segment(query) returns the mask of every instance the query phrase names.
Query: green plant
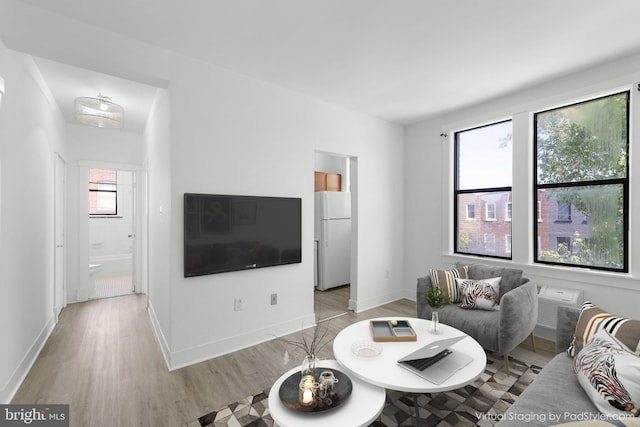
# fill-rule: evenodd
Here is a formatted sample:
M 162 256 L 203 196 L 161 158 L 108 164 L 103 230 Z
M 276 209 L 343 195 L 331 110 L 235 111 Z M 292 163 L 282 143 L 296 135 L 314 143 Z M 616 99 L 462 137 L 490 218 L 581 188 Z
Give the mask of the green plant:
M 442 292 L 439 286 L 430 283 L 427 287 L 425 296 L 427 303 L 431 306 L 435 308 L 439 307 L 448 303 L 448 299 Z

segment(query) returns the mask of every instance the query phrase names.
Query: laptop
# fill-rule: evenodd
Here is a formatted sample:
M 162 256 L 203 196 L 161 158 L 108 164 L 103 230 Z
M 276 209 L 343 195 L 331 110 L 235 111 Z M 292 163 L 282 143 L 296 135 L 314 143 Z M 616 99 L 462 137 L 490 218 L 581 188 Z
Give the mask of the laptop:
M 440 384 L 450 377 L 456 372 L 471 362 L 474 359 L 470 356 L 461 352 L 449 349 L 451 346 L 466 337 L 466 335 L 442 339 L 432 342 L 398 360 L 398 364 L 425 379 L 435 384 Z

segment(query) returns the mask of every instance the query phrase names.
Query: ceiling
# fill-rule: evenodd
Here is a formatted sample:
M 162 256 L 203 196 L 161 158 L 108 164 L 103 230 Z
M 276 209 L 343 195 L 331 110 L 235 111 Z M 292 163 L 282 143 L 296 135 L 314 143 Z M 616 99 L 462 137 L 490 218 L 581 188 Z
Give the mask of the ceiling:
M 132 89 L 134 83 L 102 75 L 96 78 L 88 70 L 70 69 L 51 60 L 69 63 L 70 57 L 82 65 L 96 55 L 94 46 L 68 42 L 90 36 L 91 29 L 113 36 L 123 49 L 122 41 L 186 55 L 257 79 L 396 123 L 406 124 L 475 104 L 628 55 L 640 53 L 640 33 L 637 29 L 640 4 L 637 0 L 546 0 L 530 1 L 496 0 L 194 0 L 180 2 L 173 0 L 20 0 L 2 0 L 11 3 L 14 16 L 29 8 L 23 19 L 31 19 L 34 10 L 47 12 L 47 18 L 37 25 L 22 21 L 19 26 L 0 9 L 0 37 L 11 49 L 13 43 L 22 51 L 42 53 L 46 44 L 48 61 L 37 60 L 63 111 L 74 96 L 92 96 L 101 92 L 120 104 L 120 98 L 139 90 L 134 99 L 147 104 L 153 92 L 153 86 Z M 100 58 L 97 68 L 116 69 L 118 64 L 109 64 L 109 54 Z M 134 111 L 131 103 L 125 111 Z

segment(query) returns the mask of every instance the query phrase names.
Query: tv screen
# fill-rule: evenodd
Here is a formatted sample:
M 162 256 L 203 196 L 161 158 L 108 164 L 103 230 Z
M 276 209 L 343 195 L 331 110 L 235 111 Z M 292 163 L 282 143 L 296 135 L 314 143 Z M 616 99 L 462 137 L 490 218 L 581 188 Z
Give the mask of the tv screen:
M 184 277 L 189 277 L 249 269 L 296 263 L 301 263 L 301 198 L 292 198 L 196 194 L 184 193 Z

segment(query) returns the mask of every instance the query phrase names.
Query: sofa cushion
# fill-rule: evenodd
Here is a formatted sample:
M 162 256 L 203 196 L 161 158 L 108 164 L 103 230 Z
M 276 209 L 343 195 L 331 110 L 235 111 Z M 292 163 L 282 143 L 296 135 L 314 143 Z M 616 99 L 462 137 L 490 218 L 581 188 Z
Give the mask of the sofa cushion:
M 580 384 L 597 408 L 605 415 L 618 416 L 637 416 L 640 411 L 640 358 L 619 341 L 610 335 L 606 329 L 601 328 L 575 357 L 575 370 Z
M 466 279 L 462 279 L 456 278 L 456 282 L 459 290 L 462 295 L 461 300 L 460 307 L 465 309 L 498 310 L 498 298 L 500 286 L 500 277 L 480 280 Z
M 486 279 L 496 277 L 501 277 L 501 282 L 500 286 L 499 299 L 501 299 L 504 294 L 514 289 L 522 284 L 522 270 L 517 269 L 496 267 L 480 264 L 468 264 L 468 278 L 473 279 Z M 463 265 L 460 263 L 456 263 L 456 266 Z
M 546 364 L 535 380 L 524 390 L 514 403 L 502 416 L 498 427 L 545 426 L 573 421 L 577 415 L 589 416 L 590 413 L 597 417 L 598 412 L 592 401 L 588 398 L 578 381 L 573 369 L 573 359 L 563 352 L 559 354 Z
M 600 328 L 604 328 L 613 336 L 619 340 L 631 350 L 637 354 L 640 354 L 640 320 L 633 320 L 611 314 L 601 309 L 589 301 L 584 301 L 575 331 L 574 338 L 567 351 L 570 356 L 575 356 L 595 335 Z
M 450 270 L 443 270 L 429 269 L 429 275 L 434 286 L 438 286 L 443 294 L 451 302 L 459 303 L 461 299 L 461 295 L 458 289 L 455 279 L 458 278 L 468 278 L 468 269 L 466 265 Z

